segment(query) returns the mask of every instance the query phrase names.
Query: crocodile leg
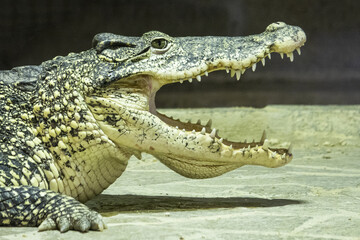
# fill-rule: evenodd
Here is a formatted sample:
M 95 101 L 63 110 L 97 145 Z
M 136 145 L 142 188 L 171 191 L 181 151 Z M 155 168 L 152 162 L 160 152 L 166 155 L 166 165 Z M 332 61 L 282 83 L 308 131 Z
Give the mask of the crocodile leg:
M 39 231 L 58 229 L 63 232 L 73 229 L 83 232 L 90 230 L 98 230 L 102 231 L 105 228 L 107 228 L 100 215 L 83 204 L 71 197 L 54 192 L 49 190 L 41 189 L 37 187 L 29 186 L 12 186 L 8 187 L 0 187 L 0 226 L 39 226 Z

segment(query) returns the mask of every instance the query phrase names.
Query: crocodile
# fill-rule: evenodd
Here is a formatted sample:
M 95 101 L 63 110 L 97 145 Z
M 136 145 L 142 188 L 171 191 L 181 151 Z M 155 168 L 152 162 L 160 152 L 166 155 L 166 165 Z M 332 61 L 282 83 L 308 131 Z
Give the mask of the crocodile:
M 286 54 L 293 61 L 295 49 L 299 53 L 306 40 L 306 35 L 300 27 L 288 25 L 282 22 L 269 24 L 264 32 L 244 37 L 172 37 L 162 32 L 152 31 L 145 33 L 139 38 L 106 33 L 97 34 L 93 39 L 91 49 L 78 53 L 71 53 L 66 56 L 58 56 L 39 65 L 23 66 L 0 72 L 0 226 L 37 226 L 39 231 L 56 230 L 63 232 L 74 230 L 85 232 L 91 230 L 102 230 L 108 227 L 100 214 L 87 207 L 84 203 L 98 195 L 118 178 L 124 171 L 131 156 L 140 157 L 143 152 L 150 154 L 171 169 L 187 178 L 209 178 L 221 175 L 245 165 L 258 165 L 272 168 L 282 166 L 291 161 L 293 157 L 291 148 L 272 148 L 264 133 L 259 142 L 233 142 L 220 137 L 217 130 L 211 127 L 211 121 L 207 124 L 183 122 L 158 112 L 155 105 L 155 93 L 165 84 L 197 80 L 213 71 L 224 70 L 239 79 L 246 69 L 255 70 L 258 62 L 265 64 L 265 57 L 271 58 L 271 53 Z

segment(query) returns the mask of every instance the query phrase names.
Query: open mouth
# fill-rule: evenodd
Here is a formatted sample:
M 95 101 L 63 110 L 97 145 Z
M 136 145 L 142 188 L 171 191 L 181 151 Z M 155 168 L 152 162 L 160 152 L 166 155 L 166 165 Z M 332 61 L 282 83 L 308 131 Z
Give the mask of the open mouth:
M 300 49 L 306 41 L 306 35 L 299 27 L 287 25 L 281 22 L 277 22 L 269 25 L 263 33 L 244 37 L 188 37 L 172 38 L 162 33 L 155 31 L 147 33 L 138 39 L 140 47 L 125 47 L 119 37 L 111 37 L 110 43 L 119 43 L 119 48 L 106 48 L 107 39 L 108 35 L 102 36 L 106 39 L 99 45 L 98 54 L 108 56 L 104 63 L 111 62 L 113 65 L 105 80 L 110 84 L 105 88 L 98 89 L 87 99 L 87 103 L 95 119 L 102 130 L 117 147 L 122 148 L 126 147 L 128 153 L 137 156 L 144 152 L 152 155 L 173 170 L 184 176 L 194 178 L 205 178 L 217 176 L 245 165 L 258 165 L 273 168 L 283 166 L 292 160 L 292 147 L 287 148 L 270 148 L 265 131 L 259 141 L 247 142 L 240 142 L 230 141 L 220 136 L 216 128 L 212 128 L 210 119 L 205 125 L 199 121 L 195 123 L 190 121 L 184 122 L 165 115 L 157 111 L 155 101 L 157 91 L 165 84 L 201 81 L 203 76 L 207 76 L 212 72 L 222 70 L 239 80 L 247 69 L 256 70 L 258 62 L 265 66 L 265 58 L 271 59 L 271 53 L 279 53 L 282 58 L 286 55 L 290 61 L 294 60 L 294 50 L 301 54 Z M 141 51 L 144 39 L 151 42 L 150 46 Z M 125 54 L 131 54 L 127 59 L 116 58 Z
M 155 98 L 156 92 L 159 88 L 155 87 L 153 91 L 151 91 L 149 102 L 149 109 L 152 114 L 156 116 L 168 125 L 181 131 L 186 132 L 198 133 L 205 135 L 226 146 L 230 149 L 246 151 L 246 149 L 255 148 L 261 145 L 263 150 L 271 150 L 273 155 L 280 154 L 283 159 L 292 156 L 292 149 L 291 145 L 288 149 L 282 148 L 269 148 L 269 142 L 267 138 L 265 130 L 260 140 L 251 142 L 235 142 L 224 139 L 218 135 L 217 129 L 211 127 L 212 123 L 211 119 L 204 125 L 199 121 L 192 123 L 191 121 L 183 122 L 178 119 L 174 119 L 173 117 L 169 117 L 164 114 L 157 112 L 155 104 Z M 174 79 L 170 81 L 174 83 L 177 82 L 183 83 L 185 81 L 193 82 L 194 79 L 200 83 L 202 76 L 208 76 L 209 73 L 214 71 L 225 70 L 232 78 L 234 75 L 239 82 L 242 74 L 249 69 L 256 71 L 257 63 L 261 62 L 264 67 L 266 57 L 271 59 L 271 53 L 269 49 L 268 51 L 252 56 L 242 61 L 221 61 L 221 60 L 199 67 L 191 69 L 178 75 L 183 75 L 183 77 L 179 79 Z M 285 53 L 279 53 L 283 60 L 285 54 L 292 63 L 294 59 L 294 55 L 293 51 L 297 51 L 298 55 L 301 54 L 300 45 L 291 52 Z M 158 80 L 151 80 L 154 82 Z M 152 85 L 158 85 L 153 83 L 152 83 Z

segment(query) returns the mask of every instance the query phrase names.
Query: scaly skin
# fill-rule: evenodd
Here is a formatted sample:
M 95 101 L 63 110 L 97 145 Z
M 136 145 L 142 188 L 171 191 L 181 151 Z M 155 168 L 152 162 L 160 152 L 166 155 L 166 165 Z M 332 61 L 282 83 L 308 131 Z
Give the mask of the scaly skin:
M 157 112 L 155 105 L 155 93 L 165 84 L 184 81 L 201 80 L 201 76 L 217 70 L 229 71 L 239 79 L 242 73 L 248 68 L 255 70 L 257 62 L 265 63 L 264 58 L 274 52 L 287 55 L 292 62 L 294 50 L 299 50 L 306 40 L 304 32 L 299 28 L 279 22 L 269 25 L 263 33 L 245 37 L 195 37 L 173 38 L 163 33 L 154 31 L 146 33 L 141 37 L 127 37 L 107 33 L 95 35 L 93 42 L 93 49 L 77 54 L 72 53 L 64 57 L 57 57 L 38 66 L 26 66 L 0 72 L 0 226 L 39 226 L 39 230 L 58 229 L 63 232 L 72 229 L 81 231 L 102 230 L 106 227 L 100 215 L 81 204 L 99 194 L 117 179 L 125 169 L 129 158 L 133 155 L 140 157 L 140 152 L 147 152 L 181 175 L 192 178 L 211 178 L 248 164 L 270 167 L 280 167 L 292 159 L 291 149 L 270 149 L 265 133 L 259 142 L 247 143 L 230 142 L 217 135 L 216 129 L 211 129 L 211 123 L 205 125 L 180 122 Z

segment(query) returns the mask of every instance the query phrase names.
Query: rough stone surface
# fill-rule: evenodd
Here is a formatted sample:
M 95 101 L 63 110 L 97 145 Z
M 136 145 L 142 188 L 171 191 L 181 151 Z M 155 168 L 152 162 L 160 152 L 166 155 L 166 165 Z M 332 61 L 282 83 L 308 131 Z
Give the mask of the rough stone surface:
M 233 140 L 241 140 L 255 136 L 261 137 L 262 130 L 266 128 L 271 144 L 277 145 L 285 140 L 294 142 L 294 161 L 282 168 L 272 169 L 253 166 L 246 166 L 216 178 L 201 180 L 188 179 L 176 174 L 148 155 L 144 155 L 142 160 L 131 159 L 127 170 L 113 185 L 102 194 L 87 204 L 102 214 L 110 228 L 102 232 L 91 232 L 84 234 L 71 231 L 62 235 L 58 231 L 38 232 L 36 228 L 0 228 L 0 239 L 87 239 L 91 238 L 120 239 L 285 239 L 360 239 L 360 126 L 360 106 L 269 106 L 263 109 L 241 108 L 162 110 L 168 114 L 195 121 L 199 118 L 205 121 L 212 117 L 214 127 L 221 129 L 220 135 Z

